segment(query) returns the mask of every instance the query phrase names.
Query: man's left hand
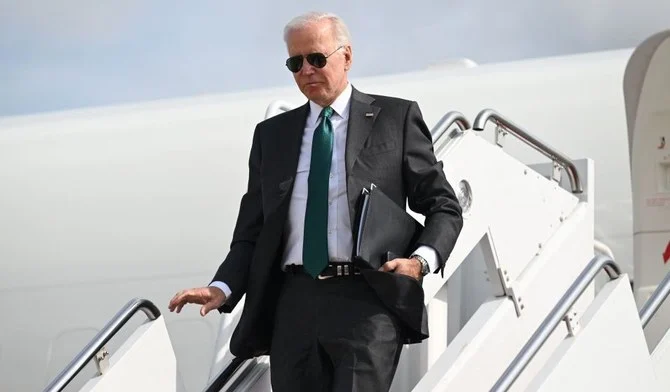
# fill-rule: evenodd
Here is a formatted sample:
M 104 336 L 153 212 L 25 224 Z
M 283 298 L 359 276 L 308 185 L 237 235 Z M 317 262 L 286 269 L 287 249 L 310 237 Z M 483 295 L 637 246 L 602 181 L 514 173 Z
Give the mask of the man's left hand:
M 421 281 L 422 277 L 421 271 L 422 267 L 421 263 L 418 259 L 414 258 L 409 259 L 401 258 L 397 258 L 387 262 L 380 267 L 379 271 L 389 272 L 393 272 L 405 275 L 413 278 L 418 281 Z

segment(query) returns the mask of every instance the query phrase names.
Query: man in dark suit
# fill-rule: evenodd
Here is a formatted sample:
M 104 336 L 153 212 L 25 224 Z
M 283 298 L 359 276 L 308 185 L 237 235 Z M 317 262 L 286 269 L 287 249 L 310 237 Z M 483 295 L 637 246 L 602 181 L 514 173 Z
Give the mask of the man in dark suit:
M 346 77 L 353 61 L 349 34 L 343 22 L 336 15 L 311 13 L 293 19 L 284 29 L 289 58 L 286 63 L 302 93 L 310 100 L 307 104 L 259 123 L 255 129 L 249 160 L 248 190 L 243 196 L 230 250 L 208 287 L 180 291 L 170 302 L 169 310 L 179 312 L 186 303 L 200 303 L 202 316 L 214 309 L 229 313 L 246 293 L 243 313 L 230 342 L 231 353 L 242 358 L 270 354 L 273 391 L 388 391 L 397 367 L 402 344 L 417 342 L 428 337 L 421 279 L 428 271 L 441 272 L 462 227 L 461 208 L 433 152 L 431 137 L 416 103 L 392 97 L 367 95 L 353 88 Z M 352 224 L 360 191 L 373 183 L 402 208 L 408 200 L 411 209 L 426 216 L 425 226 L 409 258 L 398 258 L 385 263 L 380 271 L 362 270 L 352 264 Z

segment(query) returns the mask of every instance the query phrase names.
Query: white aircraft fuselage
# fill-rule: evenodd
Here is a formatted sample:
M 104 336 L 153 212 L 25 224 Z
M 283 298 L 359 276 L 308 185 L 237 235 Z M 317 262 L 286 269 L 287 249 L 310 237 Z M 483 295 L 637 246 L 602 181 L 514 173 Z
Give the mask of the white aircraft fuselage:
M 279 88 L 0 119 L 0 316 L 0 385 L 2 390 L 36 390 L 45 386 L 130 297 L 150 298 L 166 313 L 168 300 L 179 289 L 207 284 L 227 252 L 240 201 L 246 186 L 248 153 L 255 124 L 263 119 L 268 104 L 279 99 L 298 107 L 306 101 L 295 86 Z M 610 247 L 625 273 L 633 274 L 633 218 L 630 159 L 623 87 L 624 72 L 632 50 L 623 50 L 477 66 L 458 65 L 403 74 L 352 79 L 353 87 L 368 93 L 397 96 L 417 101 L 430 128 L 448 111 L 458 110 L 472 121 L 480 110 L 491 107 L 572 159 L 589 158 L 595 160 L 596 238 Z M 212 313 L 202 320 L 193 306 L 180 315 L 167 314 L 167 321 L 188 391 L 200 387 L 208 376 L 218 329 L 218 315 Z M 503 148 L 526 164 L 548 162 L 539 152 L 508 136 Z M 492 125 L 481 135 L 492 140 L 494 134 Z M 471 156 L 471 165 L 478 165 L 478 156 Z M 511 187 L 508 192 L 525 192 Z

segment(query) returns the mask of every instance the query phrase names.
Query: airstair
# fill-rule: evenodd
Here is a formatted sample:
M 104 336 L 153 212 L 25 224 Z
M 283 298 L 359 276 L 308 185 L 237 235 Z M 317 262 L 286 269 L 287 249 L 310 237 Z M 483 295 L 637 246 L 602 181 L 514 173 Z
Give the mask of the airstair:
M 458 112 L 447 113 L 432 131 L 436 156 L 444 162 L 446 176 L 455 189 L 464 212 L 464 227 L 445 269 L 444 277 L 432 274 L 423 281 L 432 337 L 421 344 L 406 346 L 391 390 L 396 391 L 553 391 L 573 390 L 628 391 L 634 390 L 655 391 L 669 390 L 670 338 L 666 333 L 650 354 L 643 330 L 670 291 L 670 277 L 663 280 L 639 314 L 627 274 L 621 274 L 606 246 L 594 240 L 594 163 L 588 159 L 571 160 L 491 108 L 480 112 L 472 125 Z M 96 364 L 98 372 L 81 391 L 185 391 L 166 325 L 158 309 L 149 301 L 140 299 L 129 302 L 44 391 L 61 391 L 90 360 Z M 238 304 L 234 313 L 222 317 L 209 385 L 202 387 L 206 391 L 269 391 L 269 359 L 240 360 L 229 354 L 227 343 L 243 306 Z M 503 150 L 505 138 L 516 137 L 549 159 L 548 163 L 525 165 Z M 118 350 L 110 354 L 104 346 L 137 311 L 143 311 L 149 319 L 131 334 Z M 291 107 L 278 102 L 269 108 L 266 117 Z M 494 128 L 494 144 L 481 137 L 481 131 Z

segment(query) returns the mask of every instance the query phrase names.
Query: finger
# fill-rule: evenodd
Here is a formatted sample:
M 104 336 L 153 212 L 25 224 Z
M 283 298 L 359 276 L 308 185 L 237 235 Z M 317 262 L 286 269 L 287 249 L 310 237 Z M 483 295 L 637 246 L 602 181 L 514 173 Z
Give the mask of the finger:
M 176 305 L 176 301 L 177 299 L 181 293 L 181 291 L 177 293 L 170 299 L 168 306 L 171 311 L 173 310 Z
M 188 296 L 184 295 L 183 297 L 179 299 L 176 305 L 176 312 L 179 313 L 180 313 L 183 307 L 187 304 L 193 302 L 189 300 Z
M 168 307 L 171 312 L 175 310 L 175 309 L 180 303 L 180 302 L 177 298 L 173 298 L 170 302 Z
M 393 271 L 397 268 L 397 264 L 398 264 L 396 260 L 392 260 L 383 264 L 380 269 L 382 271 L 389 272 Z
M 179 308 L 180 310 L 182 306 L 189 301 L 188 296 L 188 292 L 184 291 L 182 291 L 171 301 L 171 305 L 172 309 Z
M 172 298 L 171 302 L 173 305 L 174 306 L 179 303 L 184 301 L 185 297 L 189 294 L 191 290 L 180 290 L 180 291 L 176 293 L 174 297 Z
M 217 304 L 215 300 L 213 300 L 206 303 L 206 304 L 201 307 L 200 313 L 203 317 L 212 310 L 216 308 L 217 306 Z

